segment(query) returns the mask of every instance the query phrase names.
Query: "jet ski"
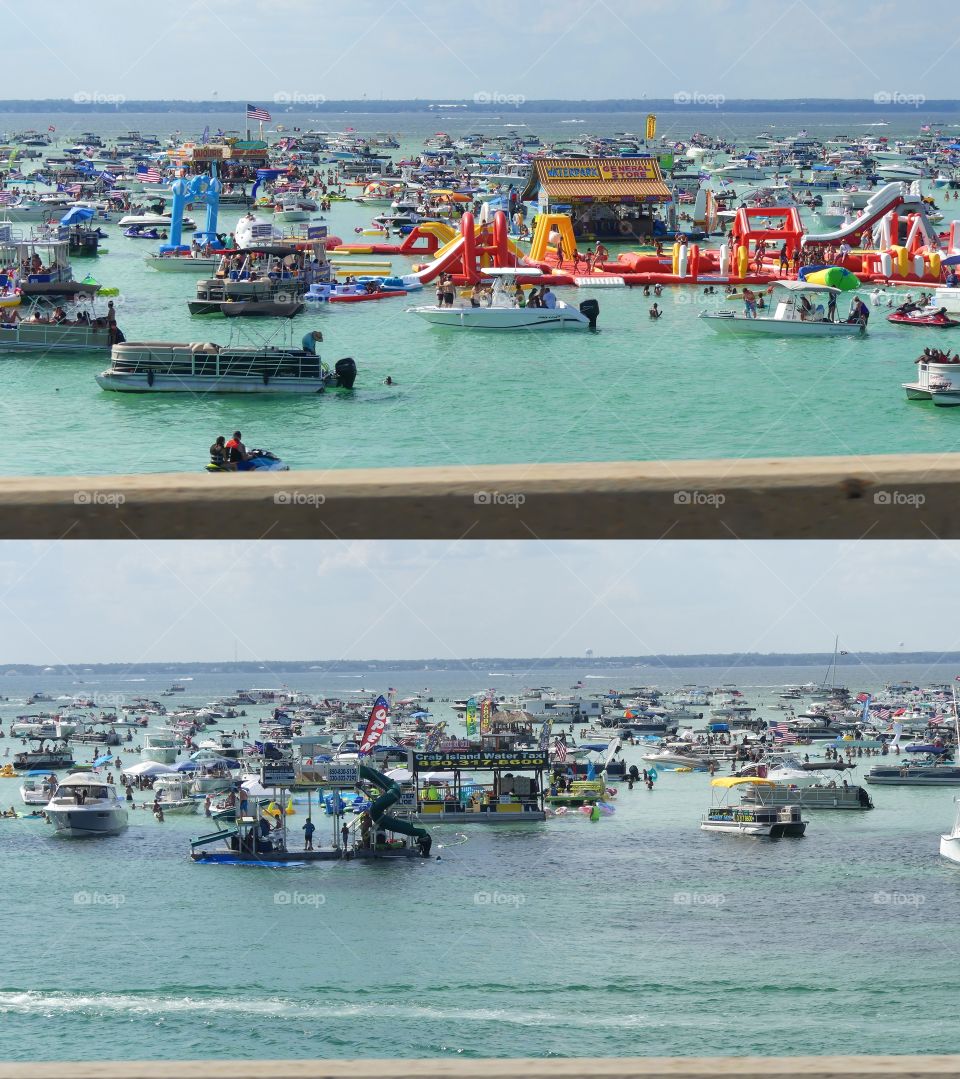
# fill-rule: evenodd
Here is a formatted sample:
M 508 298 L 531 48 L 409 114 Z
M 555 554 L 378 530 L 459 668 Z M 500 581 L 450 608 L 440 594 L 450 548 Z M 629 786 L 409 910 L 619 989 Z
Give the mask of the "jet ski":
M 237 469 L 230 468 L 209 461 L 205 467 L 207 472 L 231 472 L 258 471 L 273 472 L 290 471 L 289 466 L 269 450 L 254 449 L 249 452 L 249 457 L 247 461 L 240 463 Z
M 128 238 L 157 240 L 158 239 L 167 239 L 167 234 L 154 227 L 135 226 L 124 229 L 123 235 Z
M 960 325 L 960 321 L 948 317 L 945 307 L 935 311 L 928 308 L 922 310 L 918 308 L 908 309 L 901 307 L 887 317 L 887 321 L 900 324 L 918 326 L 946 328 Z

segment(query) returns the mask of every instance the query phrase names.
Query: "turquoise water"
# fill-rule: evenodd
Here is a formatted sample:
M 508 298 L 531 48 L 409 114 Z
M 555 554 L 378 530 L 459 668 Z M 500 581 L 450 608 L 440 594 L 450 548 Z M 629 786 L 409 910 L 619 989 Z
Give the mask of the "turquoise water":
M 938 451 L 956 449 L 960 420 L 952 411 L 906 402 L 899 383 L 913 378 L 913 360 L 926 345 L 960 344 L 959 337 L 888 325 L 878 310 L 864 341 L 718 339 L 696 316 L 703 309 L 734 306 L 691 289 L 665 289 L 659 301 L 666 315 L 654 324 L 640 290 L 562 289 L 563 297 L 574 302 L 596 295 L 601 305 L 599 334 L 473 333 L 431 327 L 404 310 L 417 296 L 303 314 L 292 322 L 296 342 L 307 329 L 322 328 L 324 359 L 354 356 L 359 368 L 357 387 L 316 398 L 258 399 L 186 395 L 126 395 L 100 391 L 93 376 L 107 365 L 104 356 L 0 356 L 0 402 L 8 451 L 0 467 L 5 474 L 146 472 L 199 469 L 214 436 L 240 427 L 248 444 L 270 448 L 297 469 L 556 461 L 625 460 Z M 128 339 L 229 341 L 231 332 L 261 340 L 282 325 L 270 320 L 191 320 L 186 305 L 196 286 L 192 275 L 160 274 L 146 268 L 142 258 L 156 244 L 125 239 L 111 224 L 107 256 L 75 263 L 109 287 L 119 287 L 118 320 Z M 805 125 L 811 134 L 860 133 L 877 117 L 756 116 L 724 117 L 724 130 L 745 138 L 773 121 L 784 134 Z M 391 128 L 405 132 L 404 152 L 442 125 L 455 132 L 450 117 L 324 117 L 323 127 Z M 83 117 L 73 120 L 75 130 L 193 130 L 197 117 Z M 546 139 L 638 128 L 641 117 L 614 115 L 563 128 L 556 117 L 523 119 Z M 352 204 L 335 204 L 326 221 L 348 243 L 375 212 Z M 662 117 L 677 138 L 712 125 L 709 113 Z M 463 131 L 503 127 L 508 116 L 493 120 L 463 118 Z M 0 128 L 27 127 L 32 118 L 4 116 Z M 881 129 L 890 136 L 916 130 L 912 124 Z M 232 228 L 238 213 L 226 211 L 220 226 Z M 394 271 L 404 272 L 411 262 L 395 258 Z
M 872 813 L 813 814 L 804 840 L 773 843 L 703 835 L 697 824 L 710 799 L 706 775 L 663 773 L 653 791 L 620 789 L 616 814 L 593 824 L 578 814 L 532 826 L 434 827 L 436 860 L 388 864 L 337 864 L 279 870 L 194 865 L 187 860 L 188 840 L 203 819 L 169 819 L 163 826 L 138 809 L 125 835 L 105 841 L 57 841 L 37 822 L 0 820 L 0 850 L 4 857 L 4 961 L 0 977 L 0 1019 L 7 1059 L 242 1057 L 644 1055 L 951 1052 L 955 1047 L 949 1005 L 960 986 L 951 939 L 958 910 L 958 870 L 937 857 L 938 834 L 952 822 L 951 792 L 878 788 Z M 820 668 L 743 668 L 736 671 L 678 670 L 658 676 L 661 685 L 739 681 L 752 701 L 771 698 L 777 684 L 821 679 Z M 80 688 L 63 680 L 6 678 L 2 690 L 10 697 L 32 690 L 155 695 L 166 683 L 99 679 Z M 424 688 L 448 697 L 478 689 L 485 675 L 430 671 L 390 678 L 401 694 Z M 197 676 L 177 704 L 202 702 L 247 680 L 243 676 Z M 343 695 L 372 679 L 294 675 L 287 680 L 298 688 Z M 888 679 L 951 680 L 954 669 L 892 667 L 874 672 L 868 689 Z M 596 688 L 643 680 L 641 671 L 595 678 Z M 551 671 L 548 680 L 563 688 L 581 675 Z M 16 782 L 0 779 L 0 803 L 14 799 Z M 525 679 L 499 679 L 498 690 L 517 692 Z

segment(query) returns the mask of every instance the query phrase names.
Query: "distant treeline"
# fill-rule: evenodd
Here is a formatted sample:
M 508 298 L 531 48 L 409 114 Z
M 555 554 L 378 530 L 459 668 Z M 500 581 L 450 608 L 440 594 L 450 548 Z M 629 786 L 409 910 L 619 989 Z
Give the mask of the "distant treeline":
M 255 662 L 139 663 L 133 666 L 123 663 L 82 663 L 54 666 L 0 664 L 3 675 L 123 674 L 127 675 L 250 674 L 269 679 L 284 673 L 294 674 L 315 671 L 334 673 L 474 671 L 483 676 L 492 671 L 545 672 L 558 669 L 597 670 L 651 668 L 651 677 L 654 682 L 657 670 L 680 668 L 730 668 L 732 673 L 737 667 L 824 667 L 833 662 L 833 653 L 736 654 L 701 654 L 603 657 L 595 656 L 540 658 L 509 658 L 499 657 L 466 659 L 454 665 L 443 659 L 351 661 L 347 660 L 274 661 L 267 664 Z M 839 654 L 836 665 L 847 667 L 890 665 L 956 665 L 960 670 L 960 653 L 916 652 L 872 653 Z
M 882 95 L 891 100 L 855 99 L 724 99 L 714 94 L 706 95 L 690 90 L 677 95 L 678 99 L 623 99 L 589 100 L 525 99 L 521 95 L 492 92 L 481 95 L 485 100 L 425 99 L 389 100 L 310 100 L 294 104 L 263 99 L 258 100 L 277 118 L 289 112 L 295 115 L 357 113 L 381 114 L 431 112 L 439 115 L 469 113 L 504 117 L 520 113 L 643 113 L 647 112 L 742 113 L 798 113 L 823 114 L 875 112 L 880 118 L 887 114 L 957 113 L 960 102 L 953 100 L 923 100 L 920 104 L 904 95 Z M 247 101 L 144 100 L 78 101 L 71 99 L 47 99 L 43 100 L 0 100 L 0 113 L 104 113 L 160 113 L 235 114 L 243 120 Z

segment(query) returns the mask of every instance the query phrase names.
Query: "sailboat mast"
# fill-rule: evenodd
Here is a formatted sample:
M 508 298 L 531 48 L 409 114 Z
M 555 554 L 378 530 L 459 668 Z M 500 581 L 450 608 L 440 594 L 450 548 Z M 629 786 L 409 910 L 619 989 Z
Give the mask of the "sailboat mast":
M 835 638 L 835 642 L 832 662 L 828 666 L 821 689 L 825 689 L 832 688 L 836 680 L 836 666 L 838 642 L 838 634 Z

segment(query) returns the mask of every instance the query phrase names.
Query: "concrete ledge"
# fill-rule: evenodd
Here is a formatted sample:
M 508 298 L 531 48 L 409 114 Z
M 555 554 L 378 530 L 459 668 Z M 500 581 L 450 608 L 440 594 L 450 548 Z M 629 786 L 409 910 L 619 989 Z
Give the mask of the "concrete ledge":
M 28 477 L 0 478 L 0 538 L 153 539 L 206 538 L 288 539 L 371 538 L 731 539 L 736 538 L 960 538 L 960 454 L 526 465 L 295 472 L 264 475 L 204 473 L 70 478 Z
M 960 1056 L 866 1056 L 862 1057 L 672 1058 L 628 1058 L 477 1060 L 446 1059 L 426 1060 L 343 1060 L 321 1061 L 297 1060 L 261 1061 L 69 1062 L 0 1063 L 0 1079 L 169 1079 L 170 1075 L 186 1079 L 946 1079 L 960 1074 Z

